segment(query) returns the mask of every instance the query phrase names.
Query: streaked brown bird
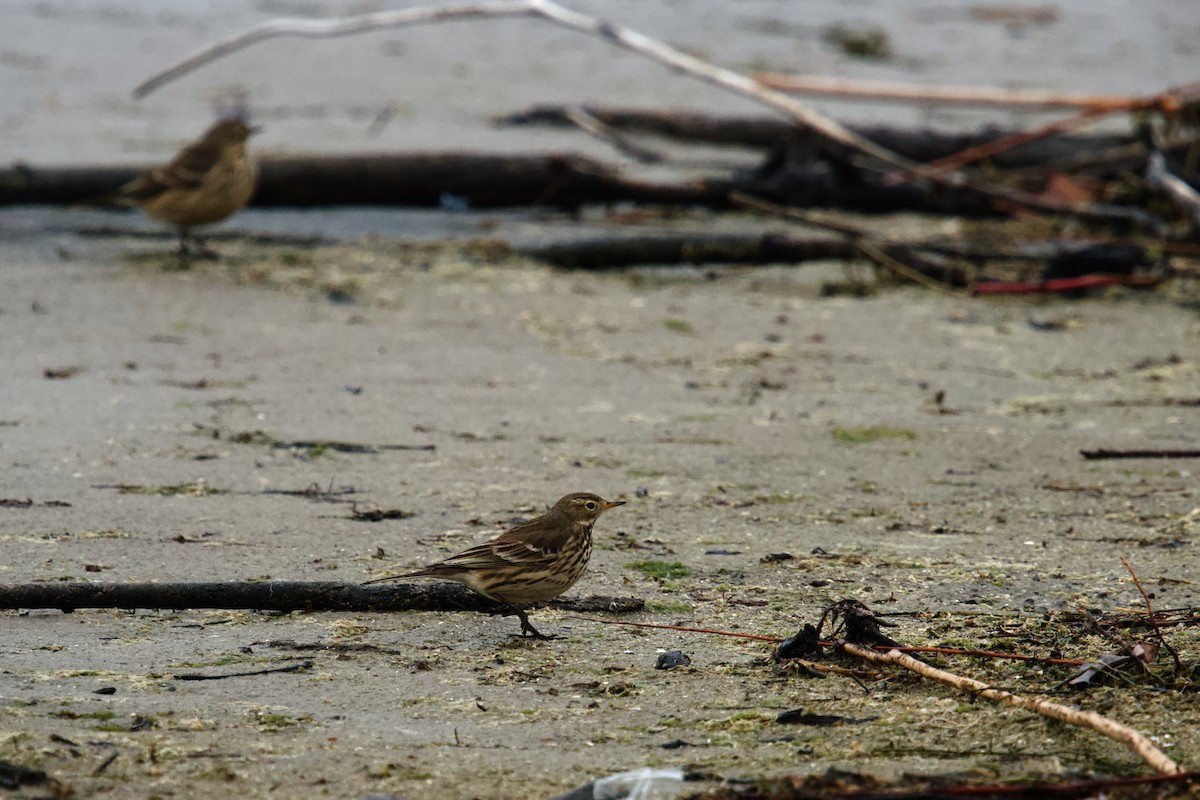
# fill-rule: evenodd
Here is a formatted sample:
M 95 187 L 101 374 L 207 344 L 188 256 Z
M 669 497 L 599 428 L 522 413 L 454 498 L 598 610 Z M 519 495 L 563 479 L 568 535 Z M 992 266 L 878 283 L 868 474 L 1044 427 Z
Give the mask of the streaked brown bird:
M 585 571 L 592 549 L 591 533 L 596 520 L 606 510 L 622 505 L 625 501 L 608 501 L 594 494 L 580 492 L 565 495 L 544 515 L 519 525 L 486 542 L 470 548 L 456 555 L 412 572 L 370 580 L 367 584 L 402 578 L 437 577 L 457 581 L 488 598 L 506 605 L 521 620 L 521 636 L 527 634 L 539 639 L 555 638 L 541 634 L 530 622 L 523 607 L 557 597 L 575 584 Z
M 256 189 L 257 167 L 247 154 L 246 141 L 256 130 L 239 118 L 226 118 L 215 123 L 200 139 L 186 147 L 166 166 L 143 174 L 118 190 L 112 199 L 120 204 L 140 207 L 148 216 L 177 227 L 180 237 L 179 253 L 190 254 L 189 241 L 196 244 L 199 254 L 211 257 L 215 255 L 192 236 L 192 228 L 221 221 L 247 204 Z

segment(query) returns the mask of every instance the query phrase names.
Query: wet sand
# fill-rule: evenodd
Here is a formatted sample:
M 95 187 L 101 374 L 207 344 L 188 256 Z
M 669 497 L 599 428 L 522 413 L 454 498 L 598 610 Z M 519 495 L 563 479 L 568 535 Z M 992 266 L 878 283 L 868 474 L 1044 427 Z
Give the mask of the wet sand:
M 588 490 L 630 501 L 599 521 L 592 569 L 574 592 L 644 596 L 648 610 L 628 619 L 787 637 L 834 599 L 851 597 L 898 616 L 894 637 L 917 645 L 951 641 L 1089 658 L 1116 647 L 1070 622 L 1083 607 L 1104 618 L 1141 603 L 1117 557 L 1128 556 L 1162 608 L 1196 605 L 1196 484 L 1190 461 L 1084 461 L 1081 447 L 1197 447 L 1193 410 L 1164 403 L 1200 394 L 1195 310 L 1176 297 L 1116 293 L 1091 301 L 982 301 L 898 288 L 867 299 L 819 298 L 821 282 L 843 278 L 841 267 L 611 275 L 565 274 L 476 247 L 370 240 L 314 249 L 221 242 L 225 260 L 180 271 L 162 241 L 59 236 L 9 236 L 4 243 L 0 330 L 6 373 L 0 396 L 6 498 L 33 499 L 33 507 L 0 509 L 1 581 L 359 580 L 442 557 L 535 514 L 566 491 Z M 102 611 L 3 613 L 0 759 L 39 766 L 85 795 L 118 790 L 145 796 L 389 792 L 411 798 L 551 796 L 594 777 L 643 765 L 685 765 L 724 778 L 819 772 L 833 765 L 885 775 L 981 770 L 997 778 L 1141 771 L 1135 757 L 1096 736 L 977 705 L 931 685 L 807 679 L 774 675 L 765 642 L 611 626 L 543 609 L 533 619 L 564 639 L 534 644 L 515 640 L 516 621 L 477 614 L 265 614 L 246 612 Z M 1189 754 L 1197 748 L 1194 704 L 1170 693 L 1099 688 L 1079 698 Z M 436 445 L 436 451 L 355 455 L 235 443 L 228 434 L 259 430 L 279 438 Z M 408 520 L 352 521 L 349 505 L 265 493 L 311 486 L 355 489 L 345 500 L 415 512 Z M 1005 685 L 1037 689 L 1071 673 L 960 663 L 951 666 Z M 777 713 L 795 708 L 876 720 L 872 724 L 800 729 L 774 724 Z M 303 671 L 198 682 L 177 677 L 286 666 L 312 661 Z M 678 648 L 693 659 L 687 670 L 656 671 L 658 653 Z M 683 565 L 656 580 L 640 562 Z M 1181 651 L 1195 652 L 1194 633 L 1174 630 Z M 71 378 L 47 379 L 44 370 L 75 370 Z
M 1098 634 L 1081 610 L 1110 621 L 1142 603 L 1118 557 L 1127 556 L 1162 609 L 1196 606 L 1197 481 L 1190 460 L 1083 461 L 1082 447 L 1199 447 L 1194 407 L 1174 404 L 1200 395 L 1196 298 L 1174 289 L 1158 294 L 1109 293 L 1087 301 L 970 299 L 893 286 L 870 298 L 822 297 L 822 285 L 847 279 L 844 266 L 570 274 L 512 257 L 494 241 L 528 241 L 607 228 L 603 217 L 381 211 L 245 212 L 221 230 L 328 236 L 329 246 L 218 241 L 224 260 L 183 269 L 138 217 L 66 210 L 6 209 L 0 212 L 0 447 L 4 476 L 0 512 L 0 581 L 361 580 L 444 556 L 536 513 L 565 492 L 585 489 L 630 502 L 599 522 L 592 569 L 573 592 L 644 596 L 648 610 L 627 619 L 787 637 L 836 598 L 853 597 L 896 616 L 895 638 L 915 644 L 956 643 L 1091 658 L 1122 646 Z M 597 776 L 645 765 L 683 765 L 718 778 L 820 773 L 831 766 L 886 775 L 970 772 L 994 779 L 1142 773 L 1142 764 L 1115 743 L 911 681 L 775 675 L 764 642 L 603 624 L 541 609 L 534 621 L 565 638 L 537 645 L 514 640 L 515 620 L 475 614 L 265 614 L 248 612 L 35 610 L 0 614 L 0 759 L 43 769 L 82 796 L 261 796 L 550 797 Z M 608 151 L 571 133 L 489 130 L 484 119 L 535 102 L 592 101 L 747 112 L 752 106 L 575 35 L 522 20 L 319 43 L 298 66 L 295 43 L 277 42 L 237 56 L 134 104 L 127 91 L 150 72 L 203 42 L 278 13 L 327 14 L 339 3 L 207 3 L 203 12 L 134 3 L 27 4 L 6 15 L 0 85 L 8 157 L 40 164 L 138 162 L 165 158 L 209 122 L 213 103 L 243 91 L 265 131 L 259 149 L 320 152 L 443 148 Z M 947 6 L 808 4 L 801 20 L 776 3 L 702 4 L 604 3 L 613 17 L 729 66 L 1085 90 L 1148 92 L 1188 79 L 1198 18 L 1190 1 L 1097 12 L 1086 2 L 1057 3 L 1057 22 L 1014 27 L 977 21 Z M 1137 727 L 1185 763 L 1194 762 L 1200 721 L 1187 695 L 1107 686 L 1072 699 Z M 820 42 L 824 25 L 876 18 L 890 31 L 898 57 L 882 65 L 845 60 Z M 359 455 L 238 443 L 229 435 L 257 430 L 281 439 L 430 444 L 437 450 Z M 843 119 L 974 127 L 979 113 L 824 105 Z M 952 661 L 947 666 L 1005 686 L 1039 692 L 1071 671 Z M 411 518 L 372 523 L 351 520 L 350 506 L 263 491 L 353 487 L 346 500 L 415 512 Z M 792 708 L 873 721 L 825 728 L 780 726 L 775 715 Z M 668 223 L 688 230 L 761 228 L 762 221 L 688 213 Z M 305 670 L 201 682 L 179 678 L 299 665 Z M 883 224 L 955 234 L 959 222 L 900 218 Z M 689 653 L 687 670 L 655 670 L 661 650 Z M 1172 630 L 1172 641 L 1188 658 L 1197 651 L 1193 630 Z M 81 235 L 99 224 L 131 235 Z

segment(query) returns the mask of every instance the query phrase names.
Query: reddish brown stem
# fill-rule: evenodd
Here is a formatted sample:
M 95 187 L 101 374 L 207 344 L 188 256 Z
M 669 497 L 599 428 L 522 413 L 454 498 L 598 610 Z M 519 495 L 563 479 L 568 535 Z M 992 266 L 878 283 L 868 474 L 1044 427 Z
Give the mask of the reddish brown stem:
M 1132 567 L 1122 555 L 1119 559 L 1129 573 L 1136 587 L 1143 597 L 1147 610 L 1147 618 L 1154 631 L 1159 642 L 1171 655 L 1174 661 L 1177 672 L 1183 670 L 1178 653 L 1166 640 L 1159 625 L 1149 597 Z

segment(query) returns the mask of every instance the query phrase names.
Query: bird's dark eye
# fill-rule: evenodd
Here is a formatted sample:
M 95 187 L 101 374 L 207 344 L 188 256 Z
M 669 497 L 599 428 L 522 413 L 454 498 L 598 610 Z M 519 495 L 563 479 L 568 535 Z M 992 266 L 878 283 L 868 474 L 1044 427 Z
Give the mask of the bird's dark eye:
M 595 501 L 587 501 L 585 504 L 585 508 L 588 510 L 595 510 L 597 507 Z

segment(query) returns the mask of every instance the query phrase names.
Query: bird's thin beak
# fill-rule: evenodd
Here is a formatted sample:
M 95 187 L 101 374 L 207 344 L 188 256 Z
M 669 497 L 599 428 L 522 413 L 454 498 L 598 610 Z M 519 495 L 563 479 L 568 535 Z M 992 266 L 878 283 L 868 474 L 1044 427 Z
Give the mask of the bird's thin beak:
M 619 506 L 626 504 L 626 501 L 606 501 L 606 505 L 604 506 L 604 510 L 606 510 Z

